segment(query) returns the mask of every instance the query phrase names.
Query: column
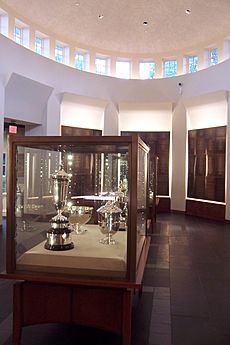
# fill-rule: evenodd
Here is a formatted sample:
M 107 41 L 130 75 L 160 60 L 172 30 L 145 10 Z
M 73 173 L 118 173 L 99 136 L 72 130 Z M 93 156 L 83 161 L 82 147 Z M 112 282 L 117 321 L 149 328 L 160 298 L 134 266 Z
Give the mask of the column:
M 29 49 L 33 50 L 34 52 L 35 50 L 35 31 L 34 27 L 30 26 L 29 31 Z
M 131 67 L 131 78 L 134 79 L 139 79 L 139 59 L 137 58 L 133 58 L 131 61 L 132 66 Z
M 54 60 L 55 60 L 55 56 L 56 40 L 52 37 L 50 37 L 49 42 L 49 57 Z
M 177 58 L 177 75 L 180 75 L 184 73 L 183 70 L 183 55 L 178 55 Z
M 110 65 L 110 76 L 116 77 L 114 76 L 116 76 L 116 58 L 115 56 L 111 56 Z
M 13 16 L 10 14 L 8 14 L 8 37 L 13 40 L 14 40 L 14 34 L 15 20 L 14 16 Z
M 70 46 L 69 49 L 69 64 L 71 67 L 75 67 L 75 48 L 74 46 Z
M 223 40 L 219 40 L 221 41 L 218 41 L 217 45 L 218 53 L 218 63 L 223 62 L 225 60 L 224 55 L 224 44 Z
M 161 57 L 156 57 L 154 58 L 155 66 L 155 78 L 162 78 L 163 76 L 163 66 L 162 68 L 163 64 L 162 59 Z
M 33 125 L 31 126 L 27 125 L 26 128 L 26 136 L 59 136 L 61 133 L 61 98 L 62 98 L 61 94 L 58 94 L 53 91 L 48 100 L 44 112 L 42 121 L 42 125 L 35 126 Z
M 106 105 L 104 113 L 104 126 L 103 135 L 113 135 L 115 136 L 120 135 L 119 121 L 119 117 L 118 106 L 115 104 L 111 102 Z
M 95 64 L 96 52 L 94 50 L 90 50 L 90 54 L 89 59 L 90 59 L 89 64 L 89 72 L 95 73 Z
M 51 136 L 57 136 L 61 134 L 61 99 L 62 95 L 61 94 L 57 94 L 54 90 L 48 100 L 45 115 L 44 113 L 46 120 L 46 126 L 44 135 Z
M 201 47 L 198 51 L 197 56 L 198 54 L 198 70 L 201 70 L 207 67 L 208 67 L 208 63 L 207 50 L 204 51 L 203 47 L 202 49 Z
M 171 136 L 172 138 L 171 142 L 172 152 L 171 158 L 172 160 L 172 172 L 171 205 L 171 209 L 179 211 L 185 211 L 186 201 L 185 202 L 186 192 L 186 138 L 187 134 L 186 127 L 186 110 L 183 103 L 182 96 L 181 96 L 178 102 L 175 106 L 173 110 L 172 123 L 172 132 Z

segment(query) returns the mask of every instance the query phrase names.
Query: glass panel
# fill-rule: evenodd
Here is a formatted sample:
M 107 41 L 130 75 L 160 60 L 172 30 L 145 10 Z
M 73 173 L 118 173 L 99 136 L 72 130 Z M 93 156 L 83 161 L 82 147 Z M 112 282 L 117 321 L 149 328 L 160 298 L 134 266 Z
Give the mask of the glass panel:
M 14 39 L 16 43 L 21 44 L 22 44 L 22 38 L 23 30 L 20 28 L 16 26 L 15 25 L 14 34 Z
M 110 145 L 89 145 L 83 144 L 73 145 L 54 145 L 46 146 L 41 144 L 38 148 L 34 148 L 18 146 L 16 161 L 17 188 L 15 198 L 16 235 L 17 245 L 17 269 L 40 272 L 89 275 L 124 278 L 126 274 L 128 217 L 127 218 L 128 199 L 128 146 Z M 111 211 L 104 213 L 105 207 Z
M 216 48 L 214 48 L 210 50 L 210 65 L 214 65 L 218 64 L 218 49 Z
M 139 146 L 138 151 L 138 158 L 137 191 L 137 263 L 138 265 L 138 261 L 146 233 L 147 208 L 147 196 L 146 198 L 147 192 L 147 156 L 146 152 L 141 149 Z
M 64 55 L 63 51 L 63 47 L 59 46 L 56 46 L 55 51 L 55 60 L 58 62 L 63 63 Z
M 105 58 L 96 58 L 95 61 L 95 73 L 104 75 L 108 74 L 107 68 L 108 62 L 107 64 L 107 59 Z
M 76 53 L 75 56 L 75 68 L 79 69 L 80 70 L 84 70 L 85 68 L 85 58 L 84 54 Z
M 116 64 L 116 77 L 120 78 L 129 79 L 131 75 L 131 65 L 130 61 L 117 61 Z
M 42 39 L 40 37 L 36 37 L 35 40 L 35 49 L 36 53 L 40 54 L 41 56 L 42 54 Z
M 143 79 L 153 79 L 155 75 L 155 63 L 153 62 L 140 62 L 140 78 Z
M 164 61 L 164 77 L 168 77 L 175 76 L 177 73 L 177 60 L 166 60 L 168 61 Z
M 189 73 L 192 73 L 197 72 L 198 68 L 198 56 L 194 55 L 196 56 L 189 56 L 188 60 L 189 68 Z

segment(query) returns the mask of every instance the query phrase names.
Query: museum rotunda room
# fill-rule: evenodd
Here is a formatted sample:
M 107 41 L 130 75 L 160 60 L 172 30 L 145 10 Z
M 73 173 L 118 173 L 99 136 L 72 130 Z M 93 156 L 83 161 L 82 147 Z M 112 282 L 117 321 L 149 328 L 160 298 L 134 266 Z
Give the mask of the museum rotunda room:
M 0 181 L 0 345 L 230 345 L 230 75 L 230 0 L 224 0 L 39 0 L 0 0 L 0 164 L 2 172 Z

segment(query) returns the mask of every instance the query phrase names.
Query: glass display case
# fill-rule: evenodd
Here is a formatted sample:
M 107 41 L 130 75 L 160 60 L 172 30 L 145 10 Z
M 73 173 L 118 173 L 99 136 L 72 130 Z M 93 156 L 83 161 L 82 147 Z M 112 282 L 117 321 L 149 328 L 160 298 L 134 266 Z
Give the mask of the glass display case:
M 139 264 L 143 261 L 143 249 L 146 245 L 147 231 L 148 189 L 148 148 L 145 144 L 136 134 L 132 136 L 120 137 L 15 137 L 9 137 L 8 166 L 7 253 L 7 273 L 14 277 L 23 279 L 37 275 L 46 279 L 53 277 L 75 280 L 90 278 L 104 280 L 135 282 L 137 278 Z

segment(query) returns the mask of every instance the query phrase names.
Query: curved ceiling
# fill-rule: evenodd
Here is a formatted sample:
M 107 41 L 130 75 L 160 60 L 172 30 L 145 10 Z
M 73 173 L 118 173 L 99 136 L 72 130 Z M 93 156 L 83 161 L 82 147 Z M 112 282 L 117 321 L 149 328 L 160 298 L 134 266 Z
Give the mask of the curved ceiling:
M 230 0 L 130 0 L 29 0 L 2 0 L 6 5 L 32 22 L 57 36 L 63 38 L 68 42 L 75 42 L 77 47 L 88 47 L 115 52 L 134 54 L 162 54 L 181 50 L 186 51 L 194 47 L 214 42 L 220 37 L 230 36 Z M 188 15 L 185 10 L 191 10 Z M 147 21 L 147 25 L 142 24 Z

